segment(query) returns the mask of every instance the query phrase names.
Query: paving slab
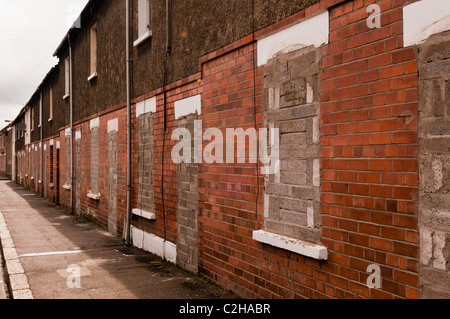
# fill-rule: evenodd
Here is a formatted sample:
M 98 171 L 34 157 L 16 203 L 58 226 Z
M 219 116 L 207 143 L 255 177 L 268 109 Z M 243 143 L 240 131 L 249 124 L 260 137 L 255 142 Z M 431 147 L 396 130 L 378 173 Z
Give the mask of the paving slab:
M 3 230 L 5 245 L 4 250 L 10 272 L 11 286 L 14 290 L 12 294 L 14 298 L 57 299 L 215 299 L 236 297 L 165 261 L 156 256 L 132 247 L 125 247 L 120 239 L 111 235 L 104 230 L 81 218 L 72 216 L 63 208 L 54 206 L 38 196 L 9 181 L 0 181 L 0 211 L 6 225 Z

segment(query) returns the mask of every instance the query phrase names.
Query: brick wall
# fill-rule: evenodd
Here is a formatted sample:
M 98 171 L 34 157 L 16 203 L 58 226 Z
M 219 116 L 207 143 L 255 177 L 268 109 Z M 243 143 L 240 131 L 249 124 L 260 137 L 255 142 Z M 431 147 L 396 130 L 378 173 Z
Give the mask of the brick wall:
M 200 165 L 200 270 L 218 282 L 247 296 L 320 298 L 325 297 L 350 298 L 366 297 L 371 298 L 418 297 L 418 233 L 417 228 L 418 198 L 417 67 L 416 55 L 414 49 L 404 49 L 402 39 L 402 1 L 376 1 L 383 11 L 382 28 L 369 30 L 366 22 L 368 15 L 364 1 L 348 1 L 330 8 L 330 43 L 323 48 L 320 77 L 321 153 L 322 157 L 321 210 L 324 225 L 320 240 L 329 250 L 329 261 L 322 262 L 252 241 L 250 232 L 261 227 L 261 198 L 254 167 L 230 167 L 226 165 Z M 254 93 L 246 82 L 252 79 L 252 60 L 251 47 L 243 47 L 226 54 L 211 53 L 203 66 L 204 78 L 203 112 L 204 128 L 254 125 Z M 367 267 L 372 264 L 380 265 L 383 282 L 382 289 L 369 289 L 366 284 L 368 273 Z M 328 4 L 322 3 L 308 9 L 303 16 L 316 12 Z M 266 30 L 257 34 L 257 38 L 270 32 Z M 262 114 L 257 101 L 259 122 Z
M 330 281 L 335 287 L 325 290 L 335 296 L 351 293 L 371 298 L 418 297 L 418 234 L 417 230 L 418 198 L 417 66 L 415 50 L 403 47 L 402 26 L 402 5 L 407 1 L 375 1 L 382 9 L 382 27 L 378 29 L 369 29 L 366 22 L 367 14 L 363 1 L 351 1 L 330 10 L 330 43 L 324 49 L 321 77 L 321 93 L 322 194 L 323 242 L 330 250 L 329 266 L 334 274 L 318 271 L 322 280 Z M 368 289 L 365 285 L 367 266 L 373 263 L 380 265 L 383 282 L 382 290 Z
M 202 163 L 199 168 L 199 271 L 228 288 L 249 296 L 264 295 L 259 290 L 258 283 L 262 278 L 252 238 L 252 231 L 261 228 L 262 219 L 258 212 L 262 212 L 262 193 L 264 181 L 257 164 L 250 164 L 248 160 L 243 164 L 214 163 L 210 164 Z M 254 128 L 258 129 L 262 127 L 263 114 L 262 107 L 262 70 L 258 70 L 256 81 L 254 69 L 255 59 L 254 44 L 247 44 L 204 63 L 202 67 L 204 92 L 202 96 L 202 114 L 199 119 L 203 121 L 203 130 L 210 128 L 219 128 L 226 137 L 226 128 Z M 203 141 L 204 146 L 209 142 Z

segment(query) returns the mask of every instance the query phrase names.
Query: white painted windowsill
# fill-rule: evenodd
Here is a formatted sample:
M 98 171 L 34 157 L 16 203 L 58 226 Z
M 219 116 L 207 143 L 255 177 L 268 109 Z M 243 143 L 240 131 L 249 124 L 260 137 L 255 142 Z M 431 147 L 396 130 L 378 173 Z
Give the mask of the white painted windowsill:
M 147 212 L 140 209 L 133 209 L 132 211 L 133 215 L 139 216 L 146 219 L 151 220 L 156 220 L 156 215 L 153 213 Z
M 138 46 L 144 42 L 146 40 L 152 36 L 152 30 L 151 32 L 150 30 L 146 32 L 141 36 L 133 43 L 134 47 Z
M 87 195 L 87 197 L 93 200 L 98 200 L 96 201 L 100 200 L 101 194 L 99 193 L 95 194 L 91 192 L 93 191 L 89 191 Z
M 253 232 L 253 239 L 256 241 L 273 246 L 294 252 L 304 256 L 320 260 L 328 260 L 328 252 L 327 248 L 323 246 L 292 238 L 268 232 L 263 230 Z
M 89 76 L 87 80 L 90 81 L 91 81 L 96 78 L 97 78 L 98 75 L 97 72 L 94 72 L 93 74 Z

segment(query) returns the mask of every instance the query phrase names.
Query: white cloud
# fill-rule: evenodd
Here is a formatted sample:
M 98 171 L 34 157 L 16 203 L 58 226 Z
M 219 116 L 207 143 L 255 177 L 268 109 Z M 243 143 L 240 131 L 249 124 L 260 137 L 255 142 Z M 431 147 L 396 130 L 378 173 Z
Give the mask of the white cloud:
M 0 129 L 7 125 L 4 120 L 13 120 L 18 114 L 23 106 L 29 99 L 50 69 L 57 63 L 57 58 L 51 57 L 74 21 L 89 0 L 0 0 Z

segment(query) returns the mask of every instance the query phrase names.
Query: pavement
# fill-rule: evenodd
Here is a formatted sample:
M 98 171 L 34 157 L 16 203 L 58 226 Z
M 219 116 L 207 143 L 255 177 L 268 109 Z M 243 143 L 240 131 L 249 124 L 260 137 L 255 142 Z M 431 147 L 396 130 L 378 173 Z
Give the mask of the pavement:
M 42 198 L 10 181 L 0 181 L 0 236 L 5 265 L 0 271 L 5 270 L 7 279 L 0 278 L 0 299 L 7 297 L 3 282 L 8 280 L 9 294 L 14 299 L 228 299 L 237 297 L 209 283 L 205 280 L 184 271 L 172 264 L 165 262 L 158 257 L 133 247 L 125 247 L 120 238 L 114 237 L 103 229 L 82 218 L 72 216 L 63 208 L 55 206 Z

